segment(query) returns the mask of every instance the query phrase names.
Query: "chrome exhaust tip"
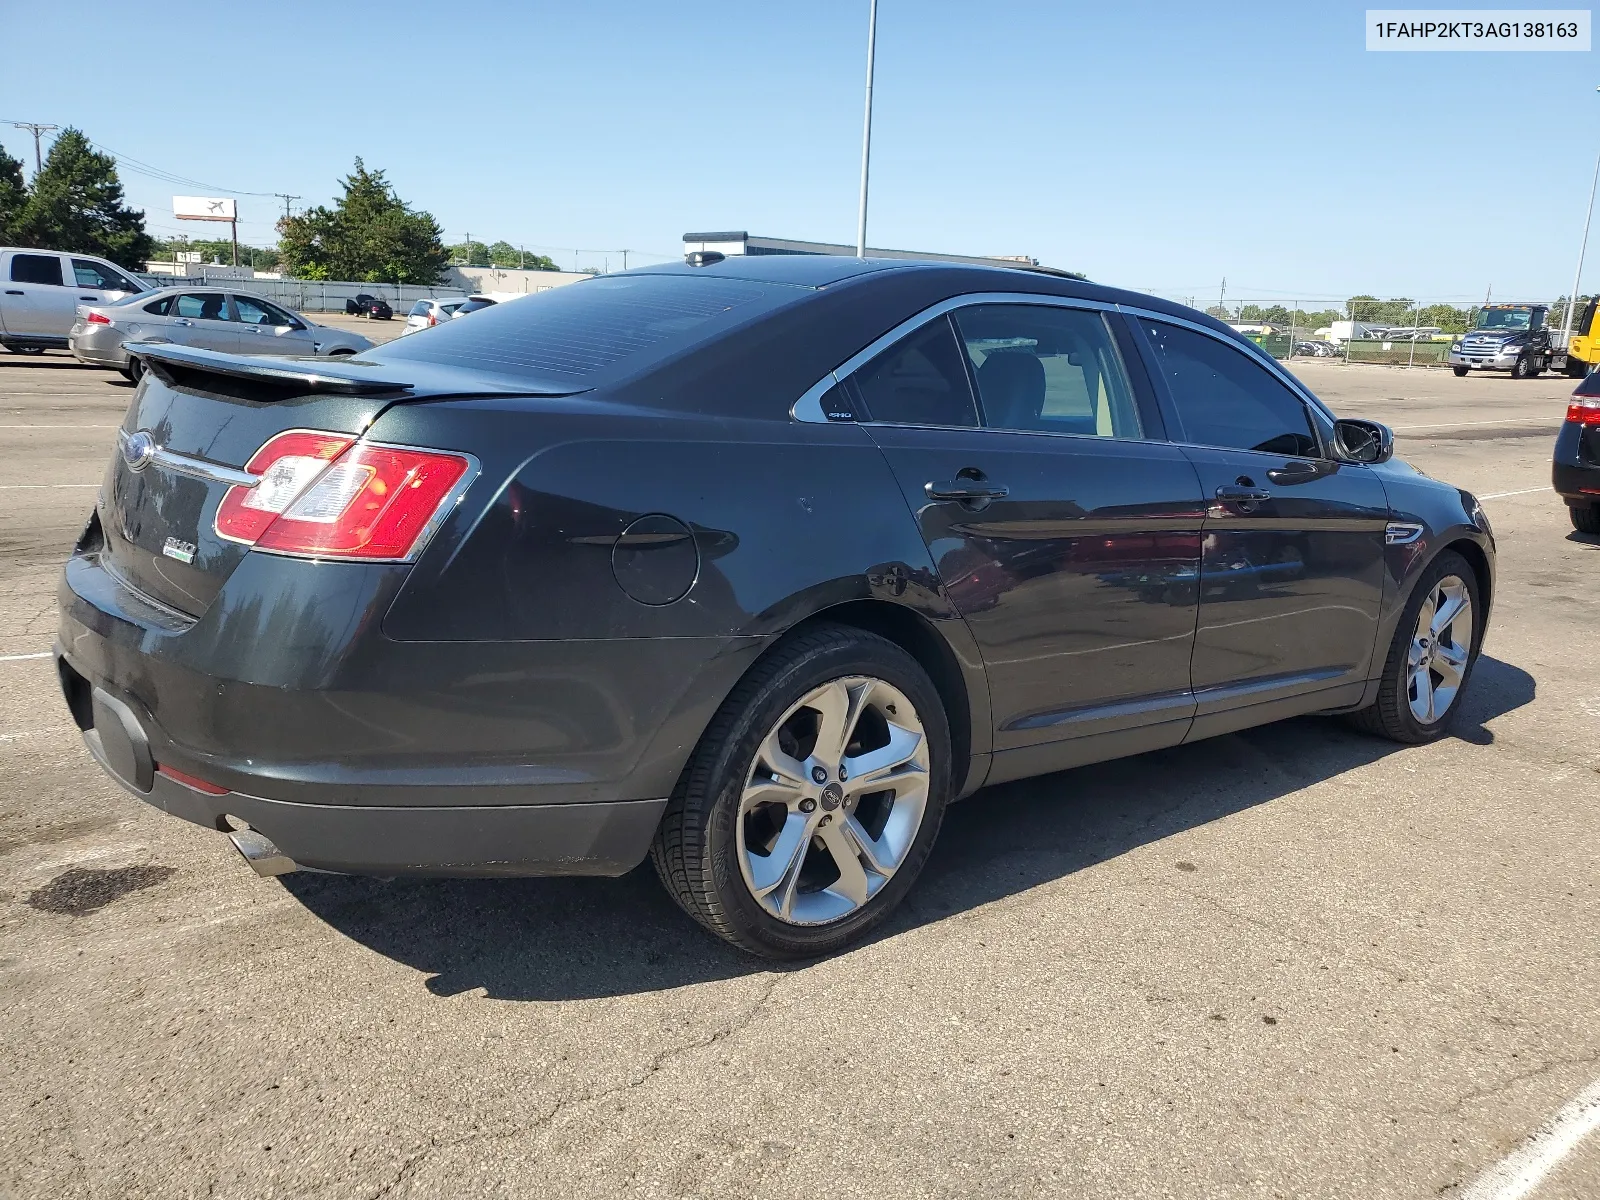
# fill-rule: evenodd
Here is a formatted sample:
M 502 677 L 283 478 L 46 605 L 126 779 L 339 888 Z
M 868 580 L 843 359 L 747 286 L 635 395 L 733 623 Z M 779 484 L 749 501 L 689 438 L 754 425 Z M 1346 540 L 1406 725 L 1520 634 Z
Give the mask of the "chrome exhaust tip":
M 298 864 L 283 854 L 269 838 L 254 829 L 246 827 L 230 831 L 228 836 L 240 854 L 257 874 L 264 877 L 273 877 L 301 870 Z

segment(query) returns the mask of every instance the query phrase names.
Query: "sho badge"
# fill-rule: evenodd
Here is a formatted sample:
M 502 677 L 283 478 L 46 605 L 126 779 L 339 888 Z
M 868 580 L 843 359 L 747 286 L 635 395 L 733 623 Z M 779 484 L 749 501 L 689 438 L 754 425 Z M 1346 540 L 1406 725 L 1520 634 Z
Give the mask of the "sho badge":
M 194 544 L 169 536 L 165 541 L 162 552 L 164 556 L 169 557 L 186 564 L 192 563 L 197 549 Z

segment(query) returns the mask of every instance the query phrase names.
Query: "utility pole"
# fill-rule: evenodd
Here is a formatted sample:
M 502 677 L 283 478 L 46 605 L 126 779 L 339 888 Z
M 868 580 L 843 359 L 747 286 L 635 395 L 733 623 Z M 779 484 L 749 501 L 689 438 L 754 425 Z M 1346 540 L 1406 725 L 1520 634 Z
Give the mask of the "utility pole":
M 1219 309 L 1222 310 L 1218 319 L 1225 319 L 1226 315 L 1224 304 L 1226 289 L 1226 278 L 1223 276 L 1219 293 Z
M 622 268 L 624 272 L 628 269 L 627 262 L 627 257 L 631 250 L 623 249 L 621 251 L 623 266 Z
M 36 177 L 42 170 L 41 138 L 43 133 L 59 130 L 59 126 L 52 124 L 21 122 L 13 122 L 15 128 L 31 131 L 35 143 L 36 161 Z
M 285 220 L 291 216 L 290 203 L 293 199 L 303 198 L 301 196 L 281 193 L 275 193 L 274 196 L 283 199 L 285 204 Z
M 869 33 L 866 75 L 863 144 L 858 222 L 857 258 L 865 258 L 868 201 L 870 150 L 877 0 L 869 0 Z

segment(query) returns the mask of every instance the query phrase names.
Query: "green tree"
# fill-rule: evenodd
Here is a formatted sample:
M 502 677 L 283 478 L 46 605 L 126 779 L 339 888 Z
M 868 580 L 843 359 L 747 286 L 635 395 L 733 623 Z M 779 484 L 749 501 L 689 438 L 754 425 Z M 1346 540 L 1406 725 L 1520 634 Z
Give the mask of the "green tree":
M 0 145 L 0 244 L 13 244 L 16 239 L 16 229 L 26 201 L 27 190 L 24 182 L 22 164 L 18 159 L 11 157 Z
M 496 267 L 508 269 L 519 268 L 545 270 L 559 270 L 558 265 L 549 257 L 536 254 L 529 254 L 502 240 L 487 247 L 489 263 Z
M 1381 300 L 1374 296 L 1364 294 L 1350 297 L 1346 303 L 1346 311 L 1349 319 L 1368 324 L 1387 325 L 1409 325 L 1414 321 L 1413 301 L 1407 298 L 1396 298 Z
M 82 131 L 69 127 L 58 137 L 34 181 L 12 231 L 15 244 L 100 255 L 129 270 L 142 270 L 154 244 L 145 229 L 143 212 L 124 207 L 124 192 L 112 157 L 94 150 Z
M 450 264 L 474 267 L 488 267 L 492 264 L 490 248 L 484 243 L 477 241 L 467 241 L 449 247 Z
M 1424 326 L 1437 326 L 1445 333 L 1462 333 L 1468 328 L 1469 310 L 1459 309 L 1447 304 L 1435 304 L 1420 309 L 1420 324 Z
M 341 180 L 345 192 L 332 209 L 322 205 L 278 221 L 279 249 L 283 265 L 292 276 L 311 279 L 343 279 L 370 282 L 405 282 L 431 284 L 438 282 L 450 255 L 441 242 L 441 230 L 431 214 L 414 210 L 397 196 L 382 170 L 368 171 L 358 156 L 352 174 Z
M 1242 322 L 1259 322 L 1264 319 L 1262 307 L 1255 304 L 1245 304 L 1240 308 L 1238 319 Z

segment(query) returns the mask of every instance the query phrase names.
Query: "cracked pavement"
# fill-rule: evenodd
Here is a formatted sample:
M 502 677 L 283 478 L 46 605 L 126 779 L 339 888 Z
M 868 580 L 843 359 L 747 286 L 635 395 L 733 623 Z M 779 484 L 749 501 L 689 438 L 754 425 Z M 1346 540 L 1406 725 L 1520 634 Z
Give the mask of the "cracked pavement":
M 1397 1197 L 1453 1194 L 1600 1073 L 1600 866 L 1600 681 L 1590 661 L 1600 544 L 1575 538 L 1547 483 L 1550 440 L 1570 385 L 1312 363 L 1299 370 L 1339 410 L 1400 425 L 1400 454 L 1481 494 L 1534 490 L 1484 502 L 1500 538 L 1501 576 L 1490 636 L 1454 739 L 1401 749 L 1312 718 L 984 792 L 952 810 L 927 872 L 884 935 L 835 959 L 777 969 L 722 947 L 678 913 L 645 869 L 619 880 L 391 882 L 306 875 L 258 880 L 221 837 L 150 810 L 105 782 L 77 741 L 45 658 L 0 664 L 0 1197 L 899 1196 Z M 128 393 L 117 378 L 50 357 L 0 357 L 0 425 L 19 447 L 0 468 L 0 656 L 48 650 L 57 570 L 87 512 Z M 1600 1195 L 1600 1147 L 1585 1143 L 1535 1194 L 1542 1200 Z

